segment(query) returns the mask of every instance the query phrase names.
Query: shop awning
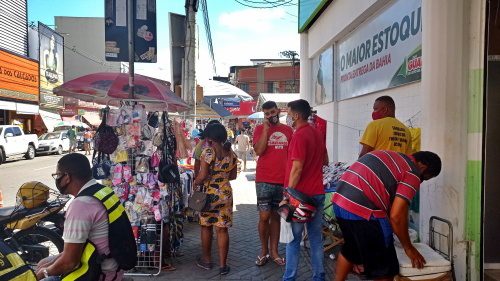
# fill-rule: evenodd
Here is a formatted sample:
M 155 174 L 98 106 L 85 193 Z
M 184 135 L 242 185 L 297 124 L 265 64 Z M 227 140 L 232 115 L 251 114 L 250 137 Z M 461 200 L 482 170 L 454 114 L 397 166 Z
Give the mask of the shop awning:
M 97 127 L 101 124 L 101 120 L 99 114 L 96 112 L 84 112 L 86 113 L 82 116 L 87 122 L 87 123 L 93 126 Z
M 39 113 L 39 106 L 37 105 L 32 104 L 16 103 L 16 112 L 17 114 L 21 114 L 34 115 Z
M 52 132 L 53 131 L 56 124 L 62 121 L 62 119 L 60 115 L 58 114 L 42 110 L 39 110 L 40 117 L 41 117 L 45 126 L 49 132 Z

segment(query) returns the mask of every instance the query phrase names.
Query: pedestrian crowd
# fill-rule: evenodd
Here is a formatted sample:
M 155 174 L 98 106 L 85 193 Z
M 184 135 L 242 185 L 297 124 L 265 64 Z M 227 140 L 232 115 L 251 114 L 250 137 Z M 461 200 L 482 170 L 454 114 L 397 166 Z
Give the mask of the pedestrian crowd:
M 228 262 L 229 236 L 228 229 L 233 223 L 233 194 L 230 182 L 237 177 L 239 160 L 243 161 L 243 171 L 247 169 L 247 153 L 252 150 L 258 158 L 255 184 L 259 217 L 257 229 L 260 240 L 260 250 L 255 261 L 255 266 L 263 266 L 269 262 L 284 267 L 283 280 L 297 280 L 300 246 L 306 231 L 309 242 L 312 271 L 312 280 L 325 280 L 322 227 L 325 198 L 322 169 L 329 161 L 324 136 L 308 122 L 312 112 L 308 102 L 301 99 L 288 103 L 287 124 L 280 124 L 280 110 L 275 102 L 269 101 L 262 105 L 264 116 L 263 122 L 254 128 L 251 134 L 244 130 L 236 134 L 216 120 L 210 121 L 202 132 L 197 128 L 192 132 L 200 139 L 193 151 L 195 184 L 198 190 L 204 192 L 209 208 L 199 211 L 201 253 L 195 264 L 206 271 L 212 269 L 218 259 L 219 274 L 226 275 L 231 271 Z M 372 117 L 360 141 L 362 148 L 358 159 L 341 177 L 332 200 L 335 214 L 345 240 L 338 258 L 335 280 L 345 280 L 348 274 L 353 271 L 375 280 L 392 280 L 400 271 L 393 240 L 393 233 L 397 236 L 414 267 L 423 268 L 426 259 L 412 246 L 408 233 L 408 211 L 410 202 L 418 191 L 421 183 L 439 175 L 442 161 L 435 153 L 424 151 L 413 151 L 411 135 L 407 127 L 395 118 L 395 104 L 391 97 L 383 96 L 375 100 Z M 58 276 L 76 275 L 75 268 L 86 254 L 89 241 L 101 255 L 107 255 L 102 264 L 101 280 L 121 280 L 123 273 L 119 262 L 108 254 L 114 250 L 106 237 L 117 224 L 107 220 L 107 206 L 81 193 L 86 190 L 95 191 L 94 197 L 105 193 L 105 188 L 94 181 L 86 157 L 76 154 L 69 154 L 60 159 L 54 177 L 61 193 L 77 196 L 67 211 L 64 233 L 64 251 L 58 256 L 40 261 L 36 272 L 39 279 L 50 280 L 62 280 Z M 283 256 L 279 254 L 278 247 L 282 218 L 288 222 L 292 233 Z M 213 259 L 211 254 L 214 231 L 217 239 L 218 257 Z M 77 136 L 73 128 L 68 133 L 73 148 Z M 85 131 L 84 140 L 93 138 L 91 132 Z M 85 151 L 90 154 L 90 143 L 86 143 Z

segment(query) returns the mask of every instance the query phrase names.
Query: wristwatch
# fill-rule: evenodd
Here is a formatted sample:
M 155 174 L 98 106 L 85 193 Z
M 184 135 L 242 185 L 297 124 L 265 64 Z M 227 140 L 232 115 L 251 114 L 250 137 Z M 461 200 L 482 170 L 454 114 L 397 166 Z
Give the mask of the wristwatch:
M 48 268 L 44 268 L 42 271 L 43 274 L 45 278 L 48 278 L 49 276 L 47 269 Z

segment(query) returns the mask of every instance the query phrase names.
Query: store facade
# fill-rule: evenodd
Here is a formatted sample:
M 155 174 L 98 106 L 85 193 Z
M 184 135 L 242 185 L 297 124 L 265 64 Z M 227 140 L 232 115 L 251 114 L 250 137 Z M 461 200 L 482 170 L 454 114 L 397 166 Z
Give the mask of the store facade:
M 310 101 L 317 111 L 319 116 L 328 121 L 327 145 L 330 159 L 352 163 L 356 160 L 360 150 L 359 140 L 366 126 L 370 122 L 373 103 L 376 98 L 383 95 L 390 95 L 396 101 L 396 117 L 407 125 L 421 130 L 421 149 L 437 152 L 443 160 L 443 169 L 439 177 L 423 185 L 420 194 L 420 211 L 416 224 L 422 241 L 428 242 L 428 221 L 431 216 L 441 217 L 452 222 L 454 234 L 453 245 L 456 280 L 479 280 L 485 263 L 483 256 L 482 216 L 483 204 L 483 127 L 485 123 L 483 118 L 485 39 L 487 0 L 436 1 L 406 0 L 378 0 L 354 1 L 344 0 L 318 1 L 300 1 L 299 28 L 301 35 L 301 78 L 300 89 L 301 97 Z
M 38 71 L 39 65 L 37 61 L 25 57 L 0 48 L 0 125 L 15 124 L 21 126 L 25 132 L 33 132 L 34 127 L 35 117 L 39 112 L 39 80 Z

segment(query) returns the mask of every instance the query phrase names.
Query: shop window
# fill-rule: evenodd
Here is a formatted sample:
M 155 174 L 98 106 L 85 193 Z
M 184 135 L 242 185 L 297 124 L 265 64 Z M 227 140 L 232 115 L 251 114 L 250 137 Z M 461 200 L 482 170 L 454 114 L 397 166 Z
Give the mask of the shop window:
M 312 86 L 313 100 L 315 101 L 315 105 L 319 105 L 333 101 L 333 69 L 333 47 L 330 47 L 317 56 L 312 59 L 312 75 L 313 81 Z
M 267 82 L 267 93 L 278 93 L 279 91 L 279 82 L 275 81 L 277 82 Z
M 249 91 L 249 84 L 245 83 L 239 83 L 238 86 L 240 89 L 248 93 Z
M 297 93 L 299 88 L 299 80 L 287 80 L 285 83 L 285 92 L 290 93 Z

